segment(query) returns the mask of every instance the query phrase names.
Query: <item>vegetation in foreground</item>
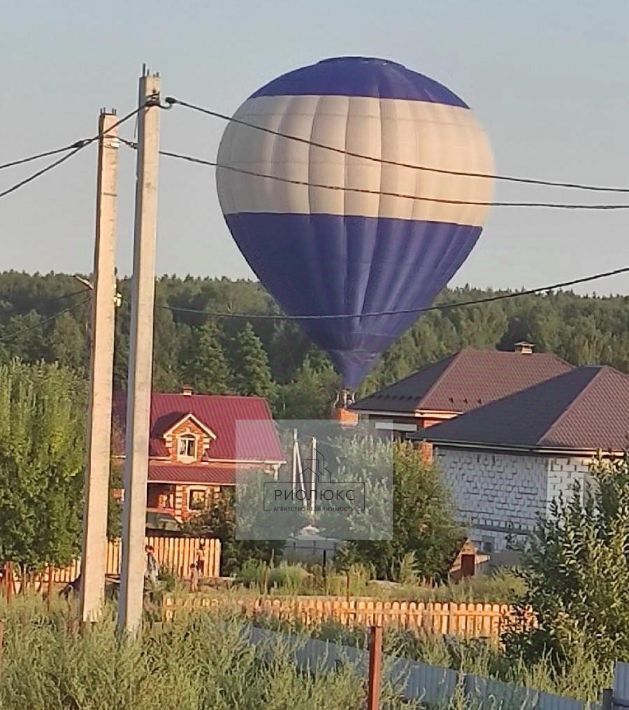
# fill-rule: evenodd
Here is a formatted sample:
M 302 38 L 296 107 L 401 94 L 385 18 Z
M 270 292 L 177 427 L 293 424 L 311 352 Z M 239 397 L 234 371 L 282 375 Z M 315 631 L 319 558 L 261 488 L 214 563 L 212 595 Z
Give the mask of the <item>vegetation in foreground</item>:
M 545 654 L 557 665 L 570 663 L 576 647 L 582 647 L 597 664 L 606 669 L 617 660 L 627 660 L 629 653 L 629 454 L 622 459 L 607 460 L 601 456 L 591 468 L 591 478 L 585 490 L 577 489 L 569 500 L 557 500 L 552 505 L 550 518 L 541 522 L 524 557 L 522 572 L 527 591 L 521 602 L 522 609 L 529 607 L 535 610 L 539 624 L 525 632 L 509 634 L 504 639 L 513 654 L 535 660 Z
M 124 642 L 117 636 L 112 614 L 82 635 L 72 630 L 68 608 L 59 606 L 48 615 L 40 601 L 28 596 L 0 610 L 5 619 L 5 644 L 0 682 L 0 707 L 4 710 L 110 710 L 116 708 L 147 710 L 176 707 L 182 710 L 282 710 L 293 707 L 340 710 L 364 708 L 365 694 L 359 679 L 347 670 L 327 676 L 306 676 L 296 671 L 287 654 L 280 649 L 271 661 L 265 661 L 244 636 L 244 620 L 207 614 L 184 617 L 163 629 L 147 629 L 139 641 Z M 402 707 L 392 700 L 390 708 Z
M 465 639 L 384 628 L 384 653 L 432 665 L 455 670 L 485 678 L 490 678 L 524 688 L 530 688 L 561 696 L 592 702 L 598 700 L 602 689 L 611 686 L 613 664 L 599 664 L 586 647 L 577 643 L 572 647 L 573 654 L 569 662 L 559 663 L 544 654 L 533 661 L 508 651 L 501 645 L 482 639 Z M 304 634 L 320 639 L 364 649 L 368 648 L 369 632 L 366 627 L 351 628 L 332 622 L 307 627 L 298 621 L 281 620 L 274 617 L 258 617 L 256 623 L 277 631 Z
M 4 710 L 56 710 L 128 708 L 150 710 L 159 707 L 176 707 L 186 710 L 268 710 L 283 710 L 290 707 L 305 707 L 323 710 L 357 710 L 365 706 L 365 689 L 360 678 L 346 668 L 331 674 L 312 676 L 296 671 L 286 647 L 278 646 L 272 659 L 264 658 L 245 638 L 246 621 L 239 616 L 204 612 L 178 616 L 172 624 L 146 629 L 140 641 L 124 642 L 117 636 L 111 607 L 103 621 L 80 635 L 73 626 L 74 609 L 57 602 L 49 613 L 37 597 L 16 598 L 9 607 L 0 605 L 0 615 L 5 619 L 5 643 L 0 684 L 0 707 Z M 586 651 L 576 649 L 570 665 L 559 669 L 544 657 L 533 664 L 508 656 L 499 648 L 480 641 L 466 641 L 386 631 L 384 652 L 570 697 L 593 700 L 610 681 L 608 670 L 594 663 Z M 269 628 L 298 632 L 365 648 L 367 633 L 326 624 L 313 632 L 274 620 L 258 620 Z M 392 710 L 414 707 L 397 700 L 393 688 L 384 686 L 383 707 Z M 458 701 L 449 706 L 453 710 L 462 710 L 464 705 Z

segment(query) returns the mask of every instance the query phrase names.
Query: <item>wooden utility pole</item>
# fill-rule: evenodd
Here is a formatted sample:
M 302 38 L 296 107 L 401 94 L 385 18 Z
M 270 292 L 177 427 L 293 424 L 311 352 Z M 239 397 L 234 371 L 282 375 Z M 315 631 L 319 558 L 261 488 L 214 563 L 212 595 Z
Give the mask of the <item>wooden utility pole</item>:
M 81 572 L 80 610 L 82 621 L 96 621 L 104 602 L 110 466 L 111 426 L 116 287 L 115 264 L 117 216 L 118 140 L 115 112 L 102 111 L 99 117 L 99 140 L 96 215 L 96 236 L 95 240 L 92 308 L 90 390 L 87 431 L 87 452 Z
M 133 269 L 131 307 L 131 334 L 128 373 L 128 389 L 125 456 L 121 584 L 118 613 L 118 626 L 131 635 L 137 635 L 142 621 L 144 576 L 146 565 L 144 549 L 146 514 L 150 412 L 151 402 L 157 208 L 157 194 L 159 155 L 159 76 L 144 72 L 139 83 L 139 106 L 146 106 L 138 113 L 138 149 L 137 154 Z

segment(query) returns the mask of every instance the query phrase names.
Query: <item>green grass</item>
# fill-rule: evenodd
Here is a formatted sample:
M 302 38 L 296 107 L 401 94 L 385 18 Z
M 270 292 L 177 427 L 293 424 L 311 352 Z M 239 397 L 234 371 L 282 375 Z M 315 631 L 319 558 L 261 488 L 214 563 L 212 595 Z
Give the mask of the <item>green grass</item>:
M 299 673 L 292 664 L 286 648 L 279 645 L 272 660 L 260 658 L 259 651 L 248 643 L 244 635 L 246 621 L 237 615 L 217 612 L 178 613 L 174 622 L 162 627 L 146 627 L 139 641 L 123 641 L 116 632 L 112 607 L 107 608 L 103 620 L 81 634 L 74 629 L 75 610 L 67 604 L 55 601 L 49 613 L 38 597 L 16 598 L 9 607 L 0 602 L 0 616 L 5 622 L 5 640 L 0 673 L 0 710 L 104 710 L 128 708 L 143 710 L 177 707 L 186 710 L 240 710 L 310 708 L 317 710 L 357 710 L 365 706 L 365 690 L 361 681 L 347 668 L 333 674 L 311 676 Z M 549 692 L 585 700 L 596 700 L 601 689 L 610 685 L 610 671 L 596 666 L 576 647 L 569 666 L 554 669 L 546 658 L 532 664 L 506 657 L 499 647 L 479 641 L 464 641 L 385 630 L 385 652 Z M 272 619 L 260 619 L 257 623 L 276 630 L 296 632 L 366 648 L 366 630 L 351 630 L 329 623 L 313 631 Z M 396 700 L 393 688 L 384 688 L 385 710 L 413 707 Z M 455 702 L 449 708 L 465 707 Z
M 395 584 L 372 581 L 369 569 L 361 565 L 354 565 L 349 571 L 349 596 L 373 597 L 377 599 L 424 602 L 485 603 L 514 603 L 525 593 L 523 580 L 511 571 L 498 571 L 492 574 L 481 575 L 455 583 L 444 584 L 432 587 L 419 584 Z M 316 595 L 345 596 L 348 588 L 348 574 L 330 570 L 325 576 L 320 566 L 315 566 L 309 570 L 300 565 L 283 562 L 273 568 L 263 562 L 251 561 L 244 564 L 232 591 L 249 591 L 279 595 Z
M 180 615 L 174 623 L 162 628 L 147 628 L 139 641 L 123 641 L 116 633 L 112 608 L 108 609 L 104 619 L 82 634 L 72 631 L 72 609 L 56 602 L 49 614 L 39 598 L 17 598 L 9 607 L 0 605 L 0 616 L 5 622 L 5 644 L 0 673 L 0 709 L 7 710 L 107 710 L 115 709 L 150 710 L 166 708 L 222 710 L 285 710 L 289 708 L 348 710 L 364 708 L 365 692 L 360 679 L 346 669 L 330 675 L 308 676 L 296 671 L 285 649 L 279 647 L 270 662 L 261 658 L 258 651 L 244 637 L 244 621 L 239 618 L 207 613 Z M 387 708 L 402 708 L 387 689 Z

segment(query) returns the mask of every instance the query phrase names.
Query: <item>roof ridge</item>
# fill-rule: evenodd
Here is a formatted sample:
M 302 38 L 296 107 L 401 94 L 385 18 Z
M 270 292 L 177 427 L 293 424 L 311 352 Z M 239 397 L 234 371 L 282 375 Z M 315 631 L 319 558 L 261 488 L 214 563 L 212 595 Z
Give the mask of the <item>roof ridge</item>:
M 580 366 L 576 366 L 569 362 L 565 359 L 553 352 L 543 352 L 539 353 L 533 353 L 533 355 L 546 355 L 550 356 L 558 361 L 563 364 L 568 366 L 570 369 L 570 371 L 577 369 Z
M 226 394 L 214 393 L 194 393 L 187 395 L 181 392 L 157 392 L 152 392 L 152 396 L 169 396 L 184 397 L 188 398 L 195 397 L 236 398 L 245 399 L 256 399 L 265 400 L 265 397 L 258 395 L 245 395 L 233 393 Z M 117 390 L 118 393 L 125 394 L 125 392 L 121 390 Z
M 448 364 L 437 378 L 424 394 L 418 401 L 416 406 L 419 408 L 423 402 L 427 400 L 432 393 L 441 382 L 447 373 L 455 363 L 468 348 L 464 348 L 450 356 L 451 362 Z M 445 360 L 449 358 L 444 358 Z
M 428 363 L 411 372 L 402 378 L 391 383 L 369 394 L 362 397 L 351 405 L 350 404 L 350 409 L 361 402 L 374 397 L 379 394 L 395 386 L 397 386 L 425 371 L 435 367 L 444 362 L 457 356 L 460 353 L 456 352 L 445 356 L 434 362 Z M 447 371 L 448 367 L 445 368 Z
M 604 366 L 597 365 L 595 366 L 589 365 L 591 366 L 581 366 L 575 367 L 569 372 L 558 376 L 560 377 L 565 376 L 591 368 L 598 370 L 594 375 L 564 409 L 557 419 L 555 419 L 551 426 L 541 435 L 537 442 L 539 444 L 551 434 L 551 433 L 568 414 L 571 409 L 585 394 L 604 371 Z

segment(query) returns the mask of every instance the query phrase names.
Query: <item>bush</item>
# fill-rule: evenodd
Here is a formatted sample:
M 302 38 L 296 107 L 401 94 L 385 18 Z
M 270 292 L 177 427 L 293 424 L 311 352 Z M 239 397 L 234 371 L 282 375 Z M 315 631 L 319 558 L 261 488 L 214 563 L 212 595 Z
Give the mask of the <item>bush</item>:
M 371 564 L 378 579 L 399 580 L 402 569 L 407 580 L 411 571 L 414 578 L 444 580 L 463 536 L 461 531 L 454 521 L 451 505 L 436 468 L 423 462 L 418 450 L 409 443 L 398 443 L 393 445 L 393 539 L 380 541 L 360 540 L 345 543 L 334 561 L 338 566 L 347 567 L 353 563 Z M 349 466 L 360 469 L 361 449 L 350 449 L 344 453 Z
M 570 501 L 559 500 L 553 503 L 550 517 L 539 524 L 523 561 L 523 577 L 528 590 L 521 601 L 522 614 L 528 606 L 535 612 L 538 621 L 536 628 L 516 628 L 505 636 L 505 642 L 511 654 L 522 655 L 533 661 L 547 657 L 557 665 L 572 663 L 574 658 L 587 658 L 608 672 L 614 661 L 629 657 L 629 457 L 616 461 L 596 460 L 592 467 L 593 484 L 585 490 L 576 489 Z
M 250 588 L 256 588 L 262 593 L 277 591 L 295 595 L 304 593 L 313 587 L 313 576 L 303 565 L 281 562 L 277 567 L 272 567 L 263 561 L 253 560 L 248 560 L 242 566 L 237 578 L 237 583 Z

